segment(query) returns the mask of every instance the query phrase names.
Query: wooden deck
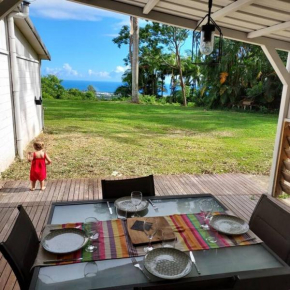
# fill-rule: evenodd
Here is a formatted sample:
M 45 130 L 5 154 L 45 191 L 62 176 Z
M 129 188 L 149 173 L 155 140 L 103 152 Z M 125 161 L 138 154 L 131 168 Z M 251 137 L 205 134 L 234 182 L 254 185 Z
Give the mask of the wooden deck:
M 102 199 L 101 183 L 101 179 L 66 179 L 64 180 L 52 180 L 48 181 L 46 190 L 43 192 L 39 190 L 32 192 L 29 191 L 29 181 L 0 181 L 0 241 L 3 241 L 9 234 L 10 230 L 17 215 L 17 205 L 21 204 L 25 207 L 31 218 L 38 234 L 40 234 L 42 228 L 46 223 L 50 208 L 52 202 L 57 202 Z M 208 175 L 181 175 L 159 176 L 154 176 L 156 192 L 156 195 L 176 195 L 210 193 L 216 196 L 226 207 L 234 212 L 242 218 L 248 221 L 255 206 L 260 197 L 266 190 L 262 188 L 251 179 L 244 175 L 240 174 L 212 174 Z M 0 255 L 0 289 L 19 289 L 16 279 L 5 259 Z M 287 209 L 288 207 L 280 201 L 276 201 Z

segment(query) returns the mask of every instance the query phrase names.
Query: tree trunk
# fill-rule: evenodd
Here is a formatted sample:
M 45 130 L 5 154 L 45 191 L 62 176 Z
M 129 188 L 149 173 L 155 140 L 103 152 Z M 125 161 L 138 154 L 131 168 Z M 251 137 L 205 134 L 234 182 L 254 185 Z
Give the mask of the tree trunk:
M 172 68 L 171 79 L 171 89 L 170 87 L 171 91 L 171 95 L 173 98 L 174 91 L 174 87 L 173 89 L 174 83 L 174 72 Z
M 186 106 L 187 106 L 187 102 L 186 93 L 185 85 L 183 79 L 183 75 L 181 61 L 179 51 L 177 45 L 176 48 L 176 53 L 177 63 L 179 71 L 180 79 L 180 83 L 182 92 L 183 100 L 183 105 Z
M 131 71 L 132 69 L 132 102 L 135 103 L 139 103 L 139 88 L 138 84 L 139 68 L 139 31 L 138 18 L 130 16 L 131 26 L 131 30 L 130 35 L 131 33 L 133 47 L 132 56 Z

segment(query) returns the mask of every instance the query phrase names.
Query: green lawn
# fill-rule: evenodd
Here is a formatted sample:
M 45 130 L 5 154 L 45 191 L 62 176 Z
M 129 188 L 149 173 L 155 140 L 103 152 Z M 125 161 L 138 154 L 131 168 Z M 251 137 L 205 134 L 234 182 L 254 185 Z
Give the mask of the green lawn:
M 64 178 L 110 176 L 114 170 L 123 175 L 202 173 L 212 173 L 235 172 L 258 174 L 268 174 L 270 169 L 276 129 L 277 115 L 267 115 L 241 112 L 219 111 L 209 111 L 199 108 L 187 108 L 171 106 L 137 105 L 124 102 L 102 102 L 51 100 L 45 100 L 45 131 L 42 137 L 46 143 L 46 148 L 53 162 L 49 169 L 49 178 Z M 29 169 L 29 163 L 17 161 L 2 175 L 7 179 L 24 179 L 28 177 Z M 27 150 L 32 150 L 31 145 Z

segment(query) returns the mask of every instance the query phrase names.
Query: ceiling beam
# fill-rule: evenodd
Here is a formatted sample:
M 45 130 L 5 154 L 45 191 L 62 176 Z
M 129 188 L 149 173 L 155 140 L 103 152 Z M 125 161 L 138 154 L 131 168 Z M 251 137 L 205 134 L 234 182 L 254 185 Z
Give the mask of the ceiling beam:
M 16 6 L 22 2 L 22 0 L 3 0 L 1 3 L 1 0 L 0 1 L 0 19 L 4 18 L 7 14 L 11 12 Z
M 184 17 L 174 15 L 154 10 L 149 14 L 143 14 L 143 7 L 112 0 L 67 0 L 69 1 L 90 6 L 107 10 L 141 18 L 170 25 L 192 30 L 197 26 L 197 21 Z M 247 33 L 240 31 L 220 26 L 222 30 L 224 37 L 230 39 L 240 41 L 257 45 L 269 45 L 274 47 L 279 50 L 290 51 L 290 42 L 264 37 L 259 37 L 252 39 L 247 38 Z
M 222 8 L 211 14 L 212 19 L 215 20 L 221 19 L 221 18 L 226 16 L 240 9 L 253 3 L 256 0 L 238 0 Z M 207 21 L 205 20 L 201 23 L 200 21 L 199 24 L 200 25 Z
M 286 22 L 277 24 L 277 25 L 272 26 L 262 29 L 248 33 L 247 37 L 251 39 L 252 38 L 253 38 L 265 35 L 270 34 L 274 32 L 286 29 L 290 27 L 290 21 L 288 21 Z
M 290 84 L 290 75 L 288 71 L 280 57 L 275 48 L 271 46 L 267 45 L 262 45 L 261 47 L 275 71 L 281 81 L 283 85 L 285 85 L 289 86 Z
M 147 14 L 157 5 L 160 0 L 148 0 L 148 1 L 145 6 L 143 10 L 143 14 Z

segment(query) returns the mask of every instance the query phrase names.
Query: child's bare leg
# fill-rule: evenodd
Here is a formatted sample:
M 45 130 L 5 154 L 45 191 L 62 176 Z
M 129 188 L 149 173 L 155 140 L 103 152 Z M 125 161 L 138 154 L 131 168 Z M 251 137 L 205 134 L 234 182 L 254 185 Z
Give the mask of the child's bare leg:
M 33 191 L 35 190 L 36 181 L 31 181 L 31 186 L 30 190 Z
M 41 183 L 40 184 L 41 190 L 45 190 L 46 187 L 44 185 L 44 180 L 39 182 Z

